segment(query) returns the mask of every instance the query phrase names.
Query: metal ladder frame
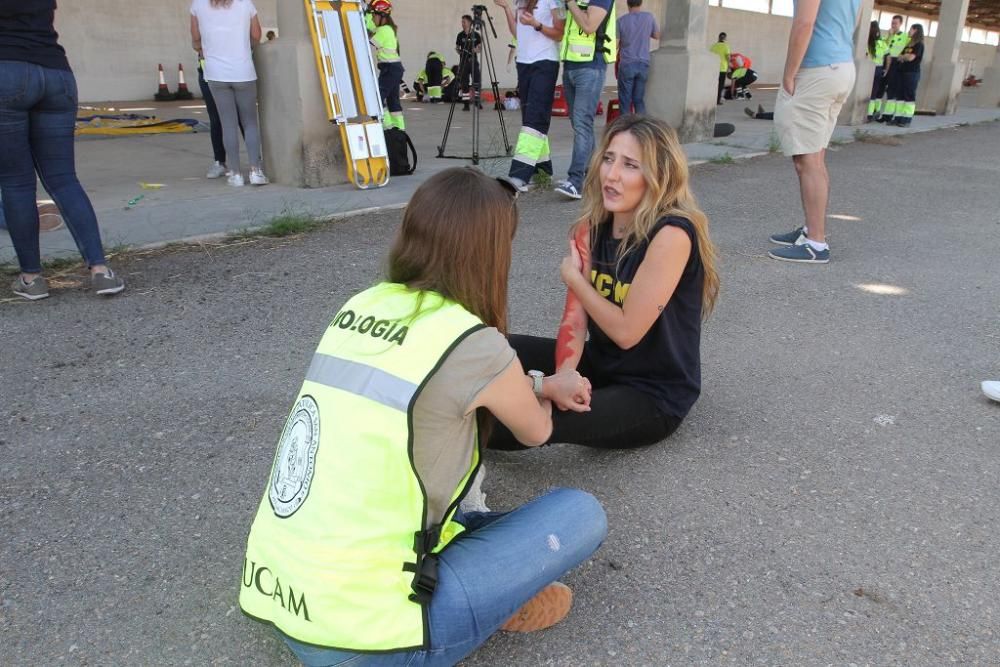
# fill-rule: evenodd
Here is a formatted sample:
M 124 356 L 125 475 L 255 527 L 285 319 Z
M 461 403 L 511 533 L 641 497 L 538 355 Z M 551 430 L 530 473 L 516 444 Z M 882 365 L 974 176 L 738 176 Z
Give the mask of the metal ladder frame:
M 340 128 L 349 179 L 360 189 L 383 187 L 389 182 L 389 165 L 382 122 L 384 111 L 378 88 L 377 75 L 369 44 L 362 3 L 354 1 L 304 0 L 312 40 L 328 118 Z

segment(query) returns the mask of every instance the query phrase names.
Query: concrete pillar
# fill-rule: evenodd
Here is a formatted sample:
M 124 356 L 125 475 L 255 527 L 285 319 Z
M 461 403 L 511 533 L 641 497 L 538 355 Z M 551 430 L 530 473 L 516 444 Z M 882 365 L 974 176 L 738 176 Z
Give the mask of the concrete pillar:
M 941 115 L 953 114 L 957 108 L 958 97 L 961 91 L 962 71 L 958 62 L 959 51 L 963 30 L 965 26 L 969 0 L 941 0 L 937 31 L 929 67 L 924 64 L 917 103 L 918 109 L 932 110 Z
M 646 89 L 647 112 L 664 120 L 677 130 L 682 142 L 698 142 L 713 138 L 716 112 L 716 97 L 719 66 L 718 57 L 707 50 L 707 38 L 708 0 L 664 0 L 658 17 L 661 30 L 660 48 L 652 52 L 649 79 Z
M 273 182 L 294 187 L 324 187 L 346 182 L 347 178 L 339 129 L 327 119 L 320 77 L 318 73 L 304 5 L 300 0 L 286 0 L 277 3 L 278 39 L 260 45 L 254 54 L 258 77 L 259 108 L 265 172 Z
M 994 58 L 992 66 L 984 69 L 983 80 L 977 98 L 979 107 L 995 108 L 1000 105 L 1000 45 L 998 45 Z
M 861 0 L 860 19 L 854 33 L 854 59 L 856 70 L 856 79 L 854 88 L 842 108 L 838 121 L 839 125 L 860 125 L 865 123 L 867 118 L 867 108 L 870 97 L 875 69 L 875 65 L 867 55 L 867 41 L 873 8 L 874 0 Z

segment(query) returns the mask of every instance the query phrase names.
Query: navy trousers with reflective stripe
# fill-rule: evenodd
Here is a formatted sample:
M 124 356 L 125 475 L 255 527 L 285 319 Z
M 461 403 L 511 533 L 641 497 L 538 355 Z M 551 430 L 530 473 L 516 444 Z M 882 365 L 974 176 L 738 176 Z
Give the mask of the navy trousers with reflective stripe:
M 521 100 L 522 126 L 532 129 L 546 136 L 549 130 L 556 83 L 558 78 L 559 62 L 545 60 L 527 64 L 517 63 L 518 79 L 518 92 Z M 553 171 L 550 158 L 536 164 L 526 164 L 517 160 L 512 161 L 509 175 L 522 180 L 527 184 L 537 170 L 552 175 Z

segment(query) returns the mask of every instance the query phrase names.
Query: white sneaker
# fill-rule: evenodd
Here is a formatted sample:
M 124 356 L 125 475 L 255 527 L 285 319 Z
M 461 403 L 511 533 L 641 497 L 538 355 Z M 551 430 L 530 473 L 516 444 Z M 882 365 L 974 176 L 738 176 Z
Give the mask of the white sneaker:
M 516 190 L 520 193 L 526 193 L 534 188 L 534 184 L 527 183 L 521 179 L 516 177 L 508 177 L 507 180 L 510 184 L 514 186 Z
M 482 490 L 482 485 L 485 475 L 485 466 L 481 465 L 473 482 L 468 492 L 460 503 L 460 509 L 463 513 L 478 512 L 489 512 L 490 510 L 486 503 L 486 495 Z
M 1000 402 L 1000 381 L 983 381 L 981 384 L 982 391 L 987 397 L 995 401 Z
M 217 161 L 209 168 L 205 178 L 212 179 L 216 179 L 221 177 L 227 175 L 228 171 L 227 167 L 223 164 Z
M 249 180 L 251 185 L 258 186 L 265 185 L 269 183 L 269 181 L 262 171 L 263 170 L 257 169 L 252 169 L 250 173 Z
M 228 175 L 227 181 L 230 186 L 236 187 L 240 187 L 244 186 L 244 179 L 242 174 L 231 172 Z

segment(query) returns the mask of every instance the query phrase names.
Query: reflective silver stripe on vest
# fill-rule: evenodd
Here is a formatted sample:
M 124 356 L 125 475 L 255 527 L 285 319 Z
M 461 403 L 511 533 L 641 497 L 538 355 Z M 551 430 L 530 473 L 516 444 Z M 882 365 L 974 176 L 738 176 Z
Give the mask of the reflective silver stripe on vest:
M 345 391 L 374 401 L 391 408 L 406 412 L 417 387 L 415 384 L 374 367 L 320 353 L 316 353 L 306 373 L 305 380 Z

